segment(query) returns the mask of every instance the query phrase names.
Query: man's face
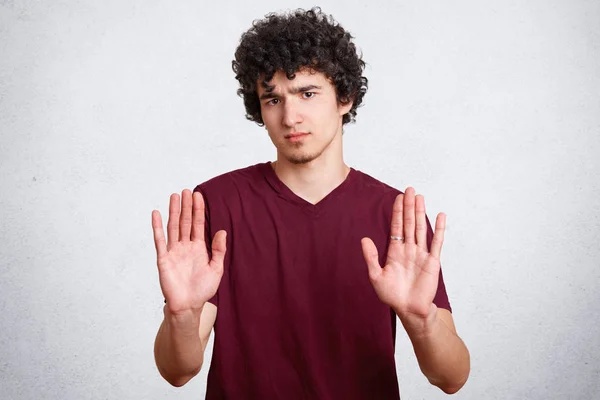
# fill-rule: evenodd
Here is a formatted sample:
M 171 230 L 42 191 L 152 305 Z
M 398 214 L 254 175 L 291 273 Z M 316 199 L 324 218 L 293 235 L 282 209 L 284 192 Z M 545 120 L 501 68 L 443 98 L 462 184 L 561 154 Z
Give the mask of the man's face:
M 289 80 L 284 72 L 278 71 L 269 83 L 274 89 L 269 92 L 262 86 L 262 80 L 258 80 L 257 91 L 260 101 L 262 118 L 269 135 L 279 154 L 293 164 L 302 164 L 307 163 L 319 157 L 328 147 L 337 135 L 341 135 L 342 127 L 342 117 L 351 109 L 352 103 L 344 104 L 338 104 L 335 87 L 322 72 L 312 72 L 306 68 L 296 72 L 294 80 Z

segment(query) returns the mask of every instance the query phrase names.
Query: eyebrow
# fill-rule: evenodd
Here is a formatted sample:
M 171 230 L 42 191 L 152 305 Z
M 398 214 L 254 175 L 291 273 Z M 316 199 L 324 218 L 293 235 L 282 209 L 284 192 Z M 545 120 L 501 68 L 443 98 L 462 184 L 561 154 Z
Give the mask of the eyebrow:
M 321 89 L 321 86 L 315 85 L 306 85 L 308 86 L 296 87 L 292 87 L 288 92 L 291 94 L 295 94 L 312 90 L 317 89 Z M 260 100 L 274 98 L 279 96 L 279 93 L 276 92 L 272 90 L 262 94 L 260 97 Z

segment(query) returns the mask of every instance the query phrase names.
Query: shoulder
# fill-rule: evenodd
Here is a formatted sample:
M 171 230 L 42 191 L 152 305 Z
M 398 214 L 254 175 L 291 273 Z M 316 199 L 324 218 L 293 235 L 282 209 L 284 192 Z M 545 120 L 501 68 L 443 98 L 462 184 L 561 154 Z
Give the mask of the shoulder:
M 403 192 L 392 186 L 362 171 L 355 169 L 357 185 L 357 191 L 369 197 L 374 197 L 382 199 L 392 199 L 391 202 L 398 195 L 403 193 Z
M 249 194 L 258 191 L 263 191 L 264 174 L 262 170 L 267 164 L 263 164 L 257 164 L 243 168 L 237 169 L 214 177 L 196 186 L 193 192 L 200 192 L 204 200 L 206 214 L 215 229 L 228 229 L 229 224 L 243 216 L 243 208 L 249 204 L 257 201 L 257 197 Z
M 261 180 L 263 176 L 262 168 L 265 168 L 266 162 L 257 164 L 227 172 L 217 176 L 197 185 L 194 190 L 202 193 L 205 198 L 226 198 L 235 193 L 238 193 L 246 187 L 251 187 Z

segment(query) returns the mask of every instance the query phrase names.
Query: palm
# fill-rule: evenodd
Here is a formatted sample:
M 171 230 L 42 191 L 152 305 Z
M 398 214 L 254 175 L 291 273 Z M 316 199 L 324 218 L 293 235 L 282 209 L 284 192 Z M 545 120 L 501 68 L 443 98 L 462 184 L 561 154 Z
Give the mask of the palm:
M 176 310 L 193 309 L 199 308 L 206 300 L 213 296 L 220 280 L 220 276 L 209 265 L 208 255 L 204 243 L 187 242 L 187 243 L 175 243 L 165 256 L 158 259 L 159 277 L 161 288 L 172 309 Z
M 391 242 L 386 264 L 382 271 L 381 279 L 376 280 L 373 284 L 381 300 L 387 304 L 393 304 L 398 309 L 404 312 L 421 316 L 426 316 L 435 295 L 437 288 L 440 263 L 433 256 L 414 245 L 407 244 L 396 246 Z
M 188 189 L 182 193 L 181 211 L 179 207 L 179 195 L 172 195 L 169 210 L 168 235 L 169 243 L 165 242 L 161 219 L 159 211 L 153 212 L 153 223 L 160 285 L 170 311 L 174 313 L 190 310 L 198 309 L 216 293 L 223 271 L 223 260 L 225 252 L 225 231 L 218 231 L 213 241 L 213 259 L 209 258 L 204 236 L 204 205 L 202 197 L 199 193 L 192 195 Z
M 407 188 L 405 195 L 399 195 L 394 204 L 392 219 L 391 234 L 396 237 L 404 237 L 404 241 L 400 240 L 391 240 L 388 251 L 385 265 L 382 269 L 378 263 L 377 250 L 371 239 L 364 238 L 362 242 L 364 256 L 369 268 L 369 275 L 375 290 L 380 300 L 391 307 L 400 315 L 413 315 L 424 318 L 428 315 L 437 289 L 440 265 L 439 256 L 443 239 L 445 224 L 445 215 L 440 214 L 436 220 L 436 227 L 430 251 L 428 250 L 426 241 L 427 227 L 424 203 L 422 196 L 415 197 L 413 188 Z

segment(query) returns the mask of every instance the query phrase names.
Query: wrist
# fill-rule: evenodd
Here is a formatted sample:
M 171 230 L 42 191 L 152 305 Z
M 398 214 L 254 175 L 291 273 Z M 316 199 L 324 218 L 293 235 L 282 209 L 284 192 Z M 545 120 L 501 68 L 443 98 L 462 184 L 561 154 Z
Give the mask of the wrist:
M 407 333 L 411 339 L 425 339 L 434 335 L 437 330 L 438 330 L 440 322 L 438 317 L 437 306 L 432 303 L 428 314 L 425 316 L 396 311 L 396 313 Z
M 166 324 L 172 329 L 182 332 L 188 332 L 197 334 L 200 322 L 200 319 L 203 308 L 203 306 L 198 309 L 191 309 L 174 312 L 169 309 L 167 304 L 164 307 L 164 319 Z

